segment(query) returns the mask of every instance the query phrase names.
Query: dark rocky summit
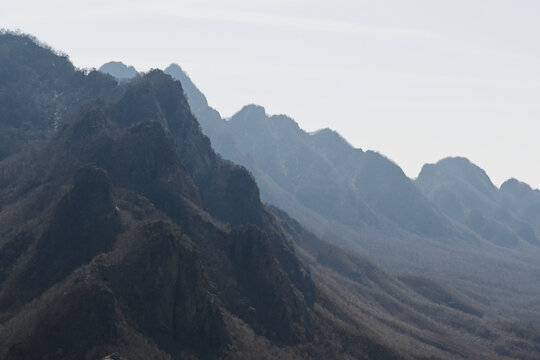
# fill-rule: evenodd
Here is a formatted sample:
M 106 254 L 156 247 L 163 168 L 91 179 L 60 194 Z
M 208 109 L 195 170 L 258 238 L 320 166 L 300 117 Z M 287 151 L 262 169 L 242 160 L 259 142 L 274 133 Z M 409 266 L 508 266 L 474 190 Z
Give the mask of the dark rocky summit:
M 107 102 L 93 101 L 76 110 L 67 122 L 37 149 L 19 155 L 32 171 L 23 171 L 14 176 L 9 171 L 18 158 L 6 159 L 2 180 L 2 218 L 8 217 L 14 208 L 29 206 L 36 210 L 31 218 L 13 217 L 18 223 L 3 227 L 2 248 L 6 277 L 0 294 L 1 308 L 7 322 L 28 314 L 28 306 L 44 303 L 28 321 L 34 327 L 23 337 L 7 337 L 2 347 L 7 358 L 27 357 L 33 352 L 63 351 L 71 357 L 86 356 L 104 345 L 100 337 L 91 336 L 72 349 L 77 335 L 59 336 L 57 344 L 41 344 L 48 325 L 38 320 L 49 307 L 85 296 L 90 298 L 89 311 L 105 310 L 95 314 L 107 321 L 106 342 L 118 345 L 126 335 L 122 331 L 134 331 L 153 342 L 153 346 L 173 356 L 186 352 L 204 358 L 213 358 L 223 353 L 231 342 L 222 311 L 227 309 L 270 339 L 287 343 L 305 342 L 311 338 L 309 306 L 313 306 L 313 285 L 308 273 L 294 256 L 294 252 L 259 200 L 257 186 L 247 171 L 216 156 L 191 113 L 180 84 L 161 72 L 156 71 L 147 75 Z M 51 319 L 51 329 L 87 325 L 71 323 L 69 316 Z M 17 249 L 21 237 L 31 238 L 22 245 L 26 250 Z M 266 309 L 253 316 L 249 308 Z M 250 223 L 252 228 L 240 230 Z

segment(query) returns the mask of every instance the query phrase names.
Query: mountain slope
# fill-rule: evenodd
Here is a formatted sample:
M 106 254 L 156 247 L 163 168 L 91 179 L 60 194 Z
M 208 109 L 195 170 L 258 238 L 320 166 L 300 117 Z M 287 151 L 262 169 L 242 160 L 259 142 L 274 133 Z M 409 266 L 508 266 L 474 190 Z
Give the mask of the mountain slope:
M 41 45 L 33 38 L 8 32 L 0 32 L 0 81 L 2 88 L 0 95 L 0 160 L 20 150 L 26 145 L 42 140 L 56 128 L 60 125 L 61 119 L 75 107 L 86 101 L 96 97 L 108 97 L 116 88 L 116 82 L 111 78 L 95 71 L 87 73 L 75 69 L 66 55 L 55 53 L 48 48 Z
M 526 308 L 524 318 L 537 315 L 539 309 L 535 301 L 540 285 L 537 275 L 539 250 L 530 224 L 494 205 L 493 193 L 497 191 L 480 169 L 466 170 L 467 166 L 455 173 L 433 177 L 434 189 L 442 188 L 457 175 L 460 185 L 465 177 L 471 178 L 467 185 L 455 190 L 464 201 L 477 202 L 491 213 L 486 216 L 480 211 L 458 215 L 449 211 L 454 206 L 451 198 L 445 208 L 429 190 L 429 182 L 424 183 L 424 174 L 415 182 L 407 178 L 399 167 L 378 153 L 353 148 L 336 132 L 326 129 L 310 134 L 305 132 L 291 119 L 284 115 L 268 116 L 261 106 L 248 105 L 228 120 L 218 118 L 217 112 L 209 107 L 206 99 L 179 67 L 173 65 L 167 69 L 174 76 L 189 84 L 186 88 L 188 101 L 195 99 L 198 119 L 204 132 L 208 135 L 214 148 L 225 157 L 243 165 L 252 172 L 261 190 L 261 199 L 283 209 L 319 236 L 365 254 L 388 270 L 393 272 L 425 276 L 451 285 L 489 305 L 496 311 L 515 314 L 517 308 Z M 441 191 L 440 197 L 454 197 Z M 213 116 L 205 117 L 209 111 Z
M 227 321 L 243 321 L 248 328 L 272 342 L 293 344 L 308 341 L 312 335 L 310 307 L 313 302 L 313 283 L 292 249 L 258 199 L 258 189 L 248 173 L 241 168 L 216 156 L 191 113 L 179 84 L 160 72 L 152 72 L 130 87 L 113 90 L 120 94 L 106 102 L 98 100 L 87 103 L 64 120 L 48 139 L 1 162 L 0 215 L 2 230 L 0 247 L 1 271 L 0 309 L 2 321 L 2 358 L 54 357 L 71 358 L 103 356 L 114 350 L 129 355 L 140 349 L 137 358 L 191 356 L 210 358 L 224 356 L 236 341 Z M 78 313 L 77 301 L 87 311 Z M 251 312 L 251 308 L 264 308 L 268 311 Z M 230 222 L 235 227 L 231 229 L 219 220 Z M 87 332 L 76 332 L 76 327 L 87 328 Z M 75 70 L 67 67 L 65 77 Z M 22 36 L 18 41 L 32 41 Z
M 94 100 L 76 108 L 46 140 L 4 159 L 0 164 L 0 329 L 0 358 L 101 358 L 106 356 L 126 358 L 251 358 L 263 352 L 270 358 L 320 358 L 352 355 L 373 358 L 381 354 L 386 358 L 402 358 L 375 338 L 366 338 L 361 344 L 369 344 L 378 350 L 370 355 L 360 346 L 352 345 L 346 349 L 321 337 L 322 323 L 314 309 L 316 299 L 315 286 L 308 272 L 296 255 L 292 240 L 286 237 L 274 216 L 259 202 L 257 185 L 246 170 L 222 159 L 214 153 L 189 109 L 180 83 L 155 70 L 127 86 L 115 89 L 117 95 L 105 100 Z M 351 328 L 338 337 L 363 338 Z M 324 322 L 325 327 L 338 325 L 330 319 Z
M 532 358 L 539 352 L 536 328 L 514 323 L 504 326 L 484 317 L 487 305 L 429 279 L 408 276 L 396 279 L 360 255 L 316 237 L 282 211 L 260 204 L 258 188 L 249 172 L 215 154 L 188 106 L 181 84 L 160 71 L 153 71 L 132 82 L 113 88 L 109 96 L 74 107 L 44 139 L 0 160 L 0 357 L 4 359 L 39 358 L 72 359 L 178 359 L 317 359 L 340 358 L 381 359 L 486 359 Z M 32 40 L 21 35 L 19 41 Z
M 500 192 L 507 196 L 503 200 L 505 206 L 509 207 L 517 216 L 526 221 L 535 228 L 537 236 L 540 234 L 540 190 L 536 189 L 533 190 L 529 185 L 514 179 L 510 179 L 501 185 Z
M 374 330 L 386 339 L 392 339 L 393 348 L 402 354 L 409 354 L 414 358 L 463 358 L 496 359 L 508 356 L 536 359 L 540 349 L 536 340 L 538 328 L 532 324 L 491 318 L 488 314 L 489 306 L 463 294 L 451 286 L 423 276 L 407 275 L 394 278 L 362 255 L 318 238 L 281 210 L 272 206 L 272 211 L 278 218 L 285 232 L 294 239 L 303 262 L 309 265 L 314 279 L 321 290 L 320 303 L 336 317 L 361 329 L 363 333 L 370 334 Z
M 326 129 L 311 135 L 301 130 L 293 120 L 283 115 L 268 117 L 262 107 L 251 105 L 245 107 L 228 121 L 221 120 L 218 113 L 209 107 L 204 95 L 198 90 L 181 68 L 174 64 L 165 69 L 170 75 L 186 84 L 187 97 L 204 131 L 210 138 L 215 149 L 226 158 L 244 165 L 251 170 L 260 186 L 264 200 L 279 205 L 296 217 L 302 218 L 316 229 L 323 233 L 329 229 L 317 229 L 318 218 L 330 219 L 360 229 L 373 226 L 377 228 L 390 227 L 391 222 L 408 231 L 426 236 L 443 237 L 451 235 L 448 225 L 423 197 L 413 184 L 396 165 L 378 154 L 353 148 L 335 132 Z M 304 213 L 313 213 L 312 219 L 308 220 Z
M 517 194 L 516 186 L 509 183 L 504 186 L 505 191 L 497 189 L 484 171 L 465 158 L 446 158 L 433 165 L 425 165 L 416 181 L 420 189 L 447 215 L 463 224 L 484 238 L 498 245 L 508 247 L 518 247 L 521 242 L 527 242 L 536 245 L 540 244 L 539 238 L 534 229 L 531 225 L 515 216 L 508 208 L 509 201 L 505 201 L 505 192 L 509 194 Z M 528 189 L 531 195 L 533 189 Z
M 228 201 L 236 203 L 246 197 L 253 208 L 249 215 L 264 216 L 262 205 L 242 192 L 213 197 L 208 194 L 222 189 L 200 191 L 191 177 L 200 170 L 183 165 L 206 144 L 186 143 L 181 158 L 173 139 L 159 122 L 146 120 L 132 124 L 117 116 L 118 109 L 131 95 L 128 89 L 119 100 L 110 105 L 91 103 L 79 110 L 68 124 L 44 144 L 41 151 L 21 154 L 31 168 L 36 163 L 42 164 L 44 173 L 22 172 L 20 177 L 6 176 L 2 179 L 2 219 L 10 218 L 14 222 L 3 228 L 2 247 L 6 277 L 0 295 L 0 308 L 12 331 L 16 331 L 20 316 L 33 325 L 29 334 L 8 338 L 2 347 L 10 358 L 58 350 L 42 342 L 48 330 L 65 331 L 71 326 L 85 326 L 69 320 L 72 300 L 100 293 L 104 296 L 88 303 L 90 313 L 101 317 L 90 331 L 99 331 L 99 326 L 107 322 L 106 340 L 92 335 L 77 348 L 69 348 L 81 340 L 62 334 L 57 335 L 65 344 L 55 344 L 70 358 L 97 352 L 106 344 L 118 348 L 126 331 L 151 340 L 159 350 L 174 356 L 180 352 L 192 353 L 202 358 L 212 358 L 224 352 L 231 336 L 226 327 L 222 307 L 248 321 L 256 331 L 277 342 L 299 342 L 309 338 L 309 308 L 302 293 L 297 290 L 275 256 L 270 242 L 275 244 L 283 263 L 301 286 L 309 287 L 311 281 L 286 244 L 281 244 L 279 236 L 252 226 L 227 230 L 202 210 L 205 197 L 222 207 L 234 208 Z M 177 117 L 163 118 L 170 127 L 178 126 L 177 136 L 193 130 L 193 143 L 203 136 L 190 126 L 189 107 L 185 113 L 176 112 Z M 43 314 L 39 304 L 55 307 L 64 304 L 68 310 L 52 317 L 50 322 L 36 322 Z M 137 92 L 147 94 L 158 74 L 153 72 L 134 86 Z M 15 254 L 6 252 L 20 241 L 20 234 L 30 237 L 25 249 Z M 28 205 L 37 212 L 29 219 L 12 212 L 19 209 L 24 213 Z M 262 312 L 253 314 L 245 310 L 251 307 L 267 309 L 274 317 L 269 318 Z M 219 161 L 208 147 L 206 155 L 215 157 L 204 170 L 212 169 Z M 235 165 L 223 162 L 221 170 L 216 170 L 216 176 L 224 174 Z M 28 305 L 37 301 L 38 311 L 28 319 Z M 230 188 L 226 176 L 219 176 L 225 190 Z M 163 110 L 168 108 L 162 98 L 154 98 Z M 19 159 L 11 158 L 4 163 L 8 167 Z M 38 207 L 44 197 L 50 205 Z M 251 274 L 245 280 L 236 272 Z M 236 215 L 237 222 L 250 220 Z M 182 90 L 180 86 L 169 79 L 169 83 Z M 27 187 L 18 187 L 19 183 L 32 184 Z M 175 104 L 185 104 L 180 97 Z M 257 217 L 261 228 L 266 225 Z M 197 240 L 196 248 L 189 238 Z

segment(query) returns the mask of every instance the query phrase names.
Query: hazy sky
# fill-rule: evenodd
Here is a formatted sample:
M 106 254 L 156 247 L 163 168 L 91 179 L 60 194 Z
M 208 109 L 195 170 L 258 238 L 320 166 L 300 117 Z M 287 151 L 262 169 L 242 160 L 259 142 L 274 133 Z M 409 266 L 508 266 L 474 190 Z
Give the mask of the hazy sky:
M 416 177 L 422 165 L 447 156 L 465 156 L 486 170 L 496 185 L 513 176 L 540 188 L 540 40 L 540 1 L 534 0 L 439 0 L 329 0 L 139 1 L 57 1 L 0 0 L 0 27 L 22 30 L 69 54 L 76 67 L 98 67 L 106 61 L 121 60 L 143 71 L 153 67 L 163 68 L 173 61 L 180 64 L 207 97 L 210 104 L 226 116 L 231 116 L 245 104 L 254 103 L 265 106 L 269 114 L 287 113 L 308 131 L 329 127 L 338 131 L 357 148 L 378 150 L 399 164 L 410 177 Z

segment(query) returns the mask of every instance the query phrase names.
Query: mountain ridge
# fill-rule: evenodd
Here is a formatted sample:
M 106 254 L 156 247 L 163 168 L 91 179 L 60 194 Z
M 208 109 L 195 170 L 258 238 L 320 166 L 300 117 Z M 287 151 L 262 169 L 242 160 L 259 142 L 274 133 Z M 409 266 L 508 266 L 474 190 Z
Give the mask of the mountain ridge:
M 456 158 L 446 158 L 433 165 L 426 165 L 423 169 L 416 181 L 424 193 L 435 201 L 441 210 L 453 218 L 465 224 L 483 237 L 503 246 L 519 246 L 520 241 L 525 241 L 535 245 L 539 244 L 539 236 L 535 224 L 522 210 L 517 210 L 523 201 L 516 193 L 517 188 L 522 193 L 528 194 L 532 200 L 535 193 L 529 185 L 510 180 L 502 184 L 499 188 L 495 187 L 485 172 L 468 160 Z M 452 171 L 452 165 L 447 165 L 456 162 L 460 162 L 460 172 Z
M 413 273 L 432 277 L 441 282 L 448 282 L 474 296 L 488 294 L 502 304 L 508 301 L 508 289 L 515 291 L 516 284 L 520 284 L 522 295 L 534 291 L 536 280 L 527 274 L 527 267 L 536 268 L 534 257 L 538 252 L 535 231 L 530 225 L 534 218 L 524 221 L 504 213 L 498 203 L 498 191 L 484 171 L 462 157 L 441 163 L 449 163 L 451 176 L 437 176 L 433 182 L 437 188 L 454 178 L 457 184 L 468 184 L 459 191 L 465 191 L 463 201 L 489 204 L 469 214 L 457 216 L 430 194 L 426 173 L 432 167 L 426 164 L 422 176 L 413 181 L 407 177 L 397 165 L 376 152 L 353 148 L 329 131 L 309 134 L 299 128 L 293 120 L 282 115 L 268 116 L 262 106 L 247 106 L 228 119 L 218 119 L 214 110 L 212 119 L 204 119 L 204 110 L 196 114 L 203 130 L 209 137 L 215 149 L 225 157 L 244 165 L 252 172 L 259 185 L 263 201 L 283 209 L 319 236 L 366 254 L 387 269 L 397 273 Z M 519 211 L 524 212 L 531 207 L 535 209 L 536 204 L 521 204 Z M 512 268 L 512 272 L 497 275 L 500 268 Z M 500 288 L 478 284 L 500 283 Z M 518 304 L 505 306 L 511 313 Z M 509 198 L 505 197 L 506 206 L 512 206 Z M 278 119 L 287 119 L 284 127 Z M 437 196 L 448 196 L 446 190 Z M 472 177 L 474 181 L 466 182 L 467 176 Z M 476 263 L 483 263 L 483 268 L 479 269 Z M 192 81 L 185 75 L 184 81 Z M 472 274 L 477 279 L 469 280 Z
M 0 358 L 91 358 L 288 359 L 362 358 L 367 359 L 489 359 L 532 358 L 540 350 L 536 327 L 514 321 L 502 324 L 489 314 L 492 308 L 485 299 L 418 275 L 396 277 L 357 252 L 338 245 L 332 239 L 322 240 L 280 209 L 261 203 L 257 182 L 248 170 L 217 155 L 193 114 L 182 84 L 157 69 L 126 83 L 111 82 L 111 77 L 97 74 L 98 85 L 84 80 L 72 85 L 76 94 L 84 94 L 88 86 L 97 97 L 76 96 L 55 128 L 30 127 L 43 132 L 41 140 L 21 139 L 21 145 L 0 162 Z M 399 189 L 412 190 L 395 165 L 377 166 L 381 155 L 366 153 L 376 164 L 361 164 L 381 178 L 397 173 Z M 370 198 L 365 203 L 366 215 L 375 207 L 389 217 L 388 200 L 397 193 L 390 188 L 386 198 Z M 313 150 L 309 135 L 297 130 L 305 141 L 285 163 L 303 167 L 302 150 Z M 293 121 L 285 116 L 275 116 L 274 139 L 290 131 Z M 285 172 L 275 171 L 275 175 L 301 175 L 295 184 L 312 184 L 311 179 L 289 166 Z M 351 167 L 326 159 L 326 166 L 337 174 Z M 362 188 L 382 191 L 380 185 L 360 177 Z M 277 141 L 277 154 L 288 153 L 286 143 Z M 67 66 L 63 76 L 79 78 L 77 71 Z M 54 93 L 54 84 L 36 91 Z M 361 152 L 355 150 L 348 155 L 353 162 Z M 380 215 L 374 215 L 373 222 L 388 222 Z M 39 121 L 55 122 L 45 114 Z M 20 35 L 16 40 L 24 43 L 30 39 Z M 433 239 L 437 245 L 456 246 Z M 36 65 L 37 74 L 48 69 Z

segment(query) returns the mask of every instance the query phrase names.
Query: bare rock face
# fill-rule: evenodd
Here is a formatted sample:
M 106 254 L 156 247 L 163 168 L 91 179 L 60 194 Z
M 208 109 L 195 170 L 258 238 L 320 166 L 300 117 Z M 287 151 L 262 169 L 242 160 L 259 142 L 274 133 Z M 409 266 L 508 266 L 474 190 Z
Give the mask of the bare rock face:
M 266 336 L 284 343 L 304 342 L 310 338 L 310 317 L 303 296 L 290 282 L 274 256 L 270 247 L 268 238 L 264 232 L 254 226 L 249 227 L 233 232 L 230 250 L 232 260 L 240 283 L 246 288 L 253 305 L 245 309 L 243 316 L 250 320 L 255 327 L 261 326 Z
M 32 308 L 26 310 L 31 319 L 15 316 L 10 323 L 13 332 L 9 334 L 4 334 L 2 358 L 9 359 L 30 359 L 39 357 L 45 359 L 63 358 L 68 359 L 84 358 L 90 356 L 96 356 L 106 348 L 117 341 L 120 331 L 116 322 L 118 317 L 113 294 L 105 287 L 79 279 L 78 283 L 73 283 L 63 289 L 62 293 L 53 295 L 53 300 L 49 294 Z
M 224 160 L 213 152 L 209 139 L 202 132 L 199 124 L 191 112 L 180 83 L 171 80 L 170 76 L 156 70 L 151 72 L 133 84 L 125 93 L 120 100 L 110 106 L 108 112 L 112 118 L 124 126 L 129 126 L 138 122 L 152 119 L 159 122 L 163 128 L 168 130 L 177 148 L 177 153 L 183 165 L 199 189 L 203 208 L 218 219 L 236 225 L 251 223 L 260 223 L 264 213 L 259 197 L 259 190 L 252 176 L 243 168 Z
M 34 246 L 34 251 L 28 262 L 26 269 L 20 272 L 14 271 L 10 279 L 18 284 L 9 292 L 4 293 L 5 297 L 2 303 L 5 308 L 16 304 L 21 301 L 25 302 L 33 299 L 55 283 L 61 280 L 79 267 L 91 261 L 94 256 L 111 249 L 115 239 L 120 230 L 120 219 L 113 200 L 111 183 L 103 170 L 92 166 L 88 166 L 78 170 L 75 174 L 72 187 L 61 199 L 52 211 L 52 216 L 46 229 Z
M 209 284 L 199 257 L 192 244 L 174 225 L 161 221 L 141 225 L 132 236 L 138 247 L 130 246 L 119 260 L 103 259 L 103 266 L 100 270 L 101 276 L 107 279 L 121 301 L 126 307 L 126 311 L 139 325 L 142 332 L 148 337 L 153 339 L 159 347 L 174 355 L 186 351 L 198 354 L 203 358 L 215 358 L 229 341 L 217 300 L 209 291 Z

